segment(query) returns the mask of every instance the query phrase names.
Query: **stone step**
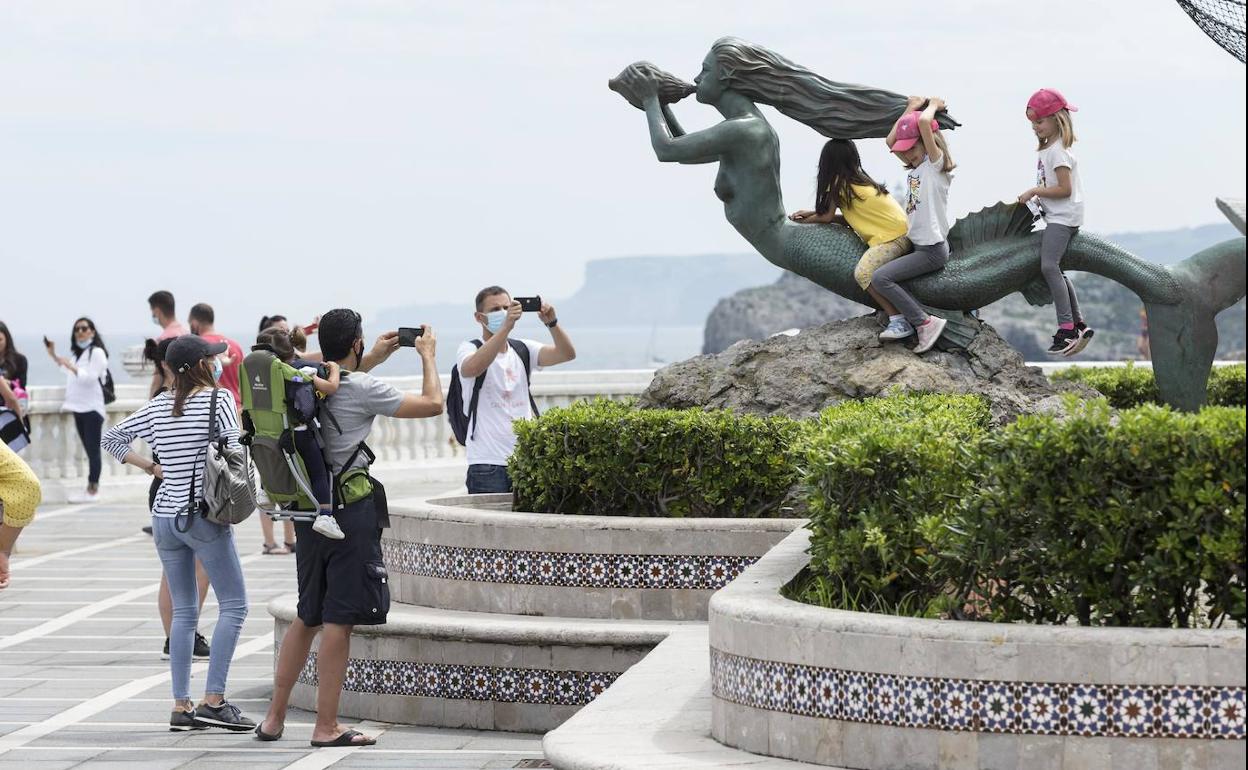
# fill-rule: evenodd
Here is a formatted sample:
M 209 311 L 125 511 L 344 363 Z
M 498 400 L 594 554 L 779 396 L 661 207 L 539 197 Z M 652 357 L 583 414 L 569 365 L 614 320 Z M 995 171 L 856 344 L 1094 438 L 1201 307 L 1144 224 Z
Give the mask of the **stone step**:
M 388 722 L 448 727 L 536 732 L 552 730 L 597 696 L 673 631 L 692 625 L 704 628 L 704 623 L 540 617 L 457 611 L 394 603 L 383 626 L 355 626 L 340 714 Z M 315 647 L 292 695 L 293 706 L 314 708 L 316 675 Z M 296 614 L 296 596 L 287 594 L 272 601 L 268 609 L 275 619 L 275 640 L 279 643 Z
M 719 744 L 711 736 L 712 708 L 707 631 L 705 625 L 678 629 L 613 684 L 609 690 L 544 737 L 543 748 L 548 761 L 561 770 L 688 770 L 692 768 L 726 768 L 747 767 L 753 770 L 795 770 L 825 766 L 761 756 Z

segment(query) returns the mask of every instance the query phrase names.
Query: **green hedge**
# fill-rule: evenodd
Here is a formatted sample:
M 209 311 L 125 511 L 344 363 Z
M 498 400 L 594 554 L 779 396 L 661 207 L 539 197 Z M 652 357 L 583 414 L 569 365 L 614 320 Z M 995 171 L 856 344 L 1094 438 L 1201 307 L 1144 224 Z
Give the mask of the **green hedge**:
M 1245 621 L 1245 410 L 1212 406 L 1192 415 L 1152 405 L 1115 412 L 1105 402 L 1070 399 L 1066 417 L 1029 415 L 1000 430 L 989 430 L 983 406 L 946 397 L 922 396 L 830 409 L 805 443 L 812 539 L 810 567 L 791 593 L 813 603 L 866 611 L 988 620 L 1135 626 L 1190 626 Z
M 516 510 L 605 515 L 685 517 L 766 517 L 795 515 L 785 507 L 799 477 L 793 447 L 804 425 L 788 418 L 738 416 L 728 411 L 666 410 L 639 410 L 629 403 L 601 400 L 550 410 L 537 421 L 516 421 L 517 446 L 509 464 Z
M 978 597 L 978 613 L 994 620 L 1064 623 L 1073 618 L 1083 625 L 1187 626 L 1228 617 L 1244 621 L 1245 413 L 1242 409 L 1212 407 L 1190 415 L 1151 405 L 1114 413 L 1102 401 L 1080 402 L 1065 420 L 1027 415 L 984 440 L 983 467 L 973 495 L 966 499 L 956 527 L 962 534 L 948 555 L 950 572 L 966 597 Z
M 812 572 L 820 595 L 841 605 L 867 611 L 935 615 L 943 610 L 944 583 L 938 571 L 940 554 L 952 534 L 946 526 L 954 506 L 972 491 L 978 445 L 989 427 L 990 415 L 987 403 L 975 396 L 903 395 L 840 404 L 825 411 L 802 447 L 811 531 Z
M 1072 367 L 1054 372 L 1052 378 L 1077 382 L 1090 386 L 1104 395 L 1113 407 L 1123 409 L 1149 404 L 1162 404 L 1152 369 L 1147 367 L 1137 367 L 1130 363 L 1123 367 Z M 1212 406 L 1245 406 L 1246 380 L 1246 370 L 1243 364 L 1216 367 L 1212 370 L 1207 389 L 1207 403 Z

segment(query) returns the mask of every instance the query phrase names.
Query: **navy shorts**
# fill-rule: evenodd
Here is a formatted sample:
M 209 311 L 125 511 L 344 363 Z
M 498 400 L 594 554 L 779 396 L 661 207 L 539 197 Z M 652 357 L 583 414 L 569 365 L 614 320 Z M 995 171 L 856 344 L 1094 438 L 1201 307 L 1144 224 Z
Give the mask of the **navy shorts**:
M 327 623 L 346 625 L 373 625 L 385 623 L 390 603 L 388 577 L 381 551 L 381 530 L 373 499 L 370 497 L 334 511 L 335 517 L 346 537 L 342 540 L 333 540 L 313 531 L 311 523 L 297 522 L 296 558 L 298 593 L 297 615 L 306 627 L 314 627 Z

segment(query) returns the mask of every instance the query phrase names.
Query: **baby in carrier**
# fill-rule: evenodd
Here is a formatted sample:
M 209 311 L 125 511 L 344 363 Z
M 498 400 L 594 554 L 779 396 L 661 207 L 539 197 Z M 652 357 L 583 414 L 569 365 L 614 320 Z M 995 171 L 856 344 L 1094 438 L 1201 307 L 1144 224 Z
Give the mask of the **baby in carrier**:
M 290 336 L 278 328 L 272 327 L 261 332 L 257 338 L 257 347 L 270 350 L 277 358 L 300 372 L 292 399 L 295 409 L 303 419 L 291 428 L 294 447 L 306 470 L 309 484 L 318 508 L 318 514 L 312 527 L 314 531 L 331 539 L 342 540 L 345 536 L 332 513 L 331 478 L 320 446 L 310 423 L 315 413 L 315 399 L 328 397 L 338 390 L 341 371 L 335 362 L 325 363 L 296 358 L 296 352 Z

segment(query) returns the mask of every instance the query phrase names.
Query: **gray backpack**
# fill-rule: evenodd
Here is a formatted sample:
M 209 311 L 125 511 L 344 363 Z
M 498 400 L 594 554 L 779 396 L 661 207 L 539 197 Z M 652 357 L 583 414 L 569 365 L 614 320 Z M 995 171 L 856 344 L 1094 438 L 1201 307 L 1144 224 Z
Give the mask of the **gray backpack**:
M 245 448 L 241 446 L 230 446 L 220 437 L 216 409 L 218 389 L 214 387 L 210 405 L 210 430 L 203 474 L 203 488 L 198 510 L 211 522 L 221 525 L 231 525 L 239 523 L 248 518 L 256 508 L 255 493 L 249 458 Z M 192 515 L 195 511 L 195 488 L 192 482 L 189 499 Z

